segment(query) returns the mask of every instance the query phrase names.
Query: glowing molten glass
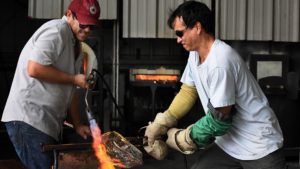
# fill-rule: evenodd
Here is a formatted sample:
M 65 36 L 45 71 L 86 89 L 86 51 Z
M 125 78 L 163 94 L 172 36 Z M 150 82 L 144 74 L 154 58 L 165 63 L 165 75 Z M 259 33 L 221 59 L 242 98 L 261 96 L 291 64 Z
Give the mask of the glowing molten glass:
M 95 149 L 95 154 L 100 164 L 98 169 L 115 169 L 114 165 L 115 166 L 122 168 L 130 168 L 138 165 L 142 165 L 143 163 L 142 156 L 142 152 L 136 148 L 136 147 L 131 144 L 122 136 L 118 133 L 114 131 L 110 132 L 107 132 L 102 135 L 100 129 L 97 124 L 95 120 L 93 119 L 94 120 L 90 120 L 90 128 L 92 133 L 93 139 L 93 144 L 92 144 L 94 151 Z

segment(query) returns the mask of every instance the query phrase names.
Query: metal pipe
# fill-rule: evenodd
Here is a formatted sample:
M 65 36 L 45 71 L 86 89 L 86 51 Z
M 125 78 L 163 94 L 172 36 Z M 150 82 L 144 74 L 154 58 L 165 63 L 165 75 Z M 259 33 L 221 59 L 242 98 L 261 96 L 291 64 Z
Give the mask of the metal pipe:
M 113 75 L 112 82 L 112 91 L 117 103 L 119 102 L 119 63 L 119 23 L 117 19 L 115 22 L 114 20 L 113 35 L 113 58 L 112 63 L 113 61 L 112 74 Z M 110 125 L 116 128 L 119 127 L 120 124 L 116 122 L 119 117 L 119 113 L 114 105 L 113 104 L 112 115 L 112 120 L 114 123 Z
M 48 144 L 42 145 L 41 149 L 43 153 L 44 152 L 51 151 L 55 151 L 55 156 L 57 155 L 57 151 L 70 151 L 87 150 L 92 150 L 92 143 L 72 143 L 70 144 Z M 142 145 L 142 143 L 143 137 L 125 137 L 130 143 L 137 147 L 141 147 Z

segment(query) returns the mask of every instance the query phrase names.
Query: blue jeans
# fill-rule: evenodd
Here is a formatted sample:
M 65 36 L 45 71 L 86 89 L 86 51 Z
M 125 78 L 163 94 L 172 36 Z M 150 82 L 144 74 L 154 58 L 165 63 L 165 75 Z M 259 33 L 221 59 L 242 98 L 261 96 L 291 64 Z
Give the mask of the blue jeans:
M 275 151 L 264 157 L 260 159 L 254 160 L 239 160 L 234 158 L 230 156 L 221 149 L 215 144 L 212 144 L 209 148 L 205 149 L 200 155 L 197 162 L 190 168 L 193 169 L 284 169 L 286 168 L 284 155 L 281 149 Z
M 7 130 L 7 132 L 14 146 L 16 152 L 22 162 L 26 167 L 28 169 L 50 169 L 53 164 L 54 160 L 54 158 L 52 152 L 42 152 L 41 145 L 44 144 L 55 144 L 57 143 L 55 139 L 38 130 L 27 124 L 23 122 L 17 121 L 10 121 L 12 122 L 7 122 L 5 123 Z

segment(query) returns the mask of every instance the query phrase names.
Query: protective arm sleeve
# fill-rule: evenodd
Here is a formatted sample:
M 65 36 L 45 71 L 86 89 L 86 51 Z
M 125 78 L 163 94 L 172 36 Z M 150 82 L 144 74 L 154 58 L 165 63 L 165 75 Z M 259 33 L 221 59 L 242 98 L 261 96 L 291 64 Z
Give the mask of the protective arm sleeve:
M 191 129 L 190 136 L 194 143 L 199 147 L 203 147 L 211 143 L 213 138 L 217 136 L 225 135 L 232 125 L 232 118 L 230 118 L 226 120 L 222 120 L 222 121 L 215 118 L 214 117 L 210 111 L 208 111 L 208 113 L 194 124 Z
M 182 84 L 181 88 L 178 94 L 176 95 L 168 109 L 168 113 L 177 119 L 177 120 L 181 118 L 187 114 L 197 100 L 197 92 L 195 87 L 193 86 L 189 86 L 185 84 Z

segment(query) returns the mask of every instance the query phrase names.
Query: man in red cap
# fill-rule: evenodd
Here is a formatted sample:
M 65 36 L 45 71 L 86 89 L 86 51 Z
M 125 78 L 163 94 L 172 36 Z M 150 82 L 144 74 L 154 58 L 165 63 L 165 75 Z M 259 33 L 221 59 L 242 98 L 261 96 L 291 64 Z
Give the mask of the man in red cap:
M 42 25 L 31 37 L 24 47 L 20 55 L 10 92 L 8 97 L 1 121 L 5 123 L 8 134 L 22 163 L 29 169 L 49 169 L 53 164 L 53 157 L 51 152 L 41 152 L 41 144 L 56 144 L 60 139 L 63 123 L 66 117 L 67 112 L 69 112 L 75 131 L 85 139 L 90 135 L 89 127 L 80 123 L 80 116 L 78 107 L 78 100 L 75 87 L 87 88 L 86 75 L 80 73 L 80 69 L 81 61 L 80 42 L 86 40 L 93 28 L 97 25 L 100 14 L 100 7 L 97 0 L 73 0 L 62 18 L 49 21 Z
M 90 32 L 90 30 L 98 24 L 98 19 L 100 15 L 100 7 L 97 1 L 98 0 L 73 0 L 69 6 L 66 15 L 70 20 L 70 25 L 72 28 L 73 33 L 74 33 L 79 41 L 83 41 Z M 80 25 L 77 28 L 76 25 Z M 90 28 L 91 29 L 86 29 L 86 28 Z M 74 27 L 71 26 L 75 25 L 74 26 Z

